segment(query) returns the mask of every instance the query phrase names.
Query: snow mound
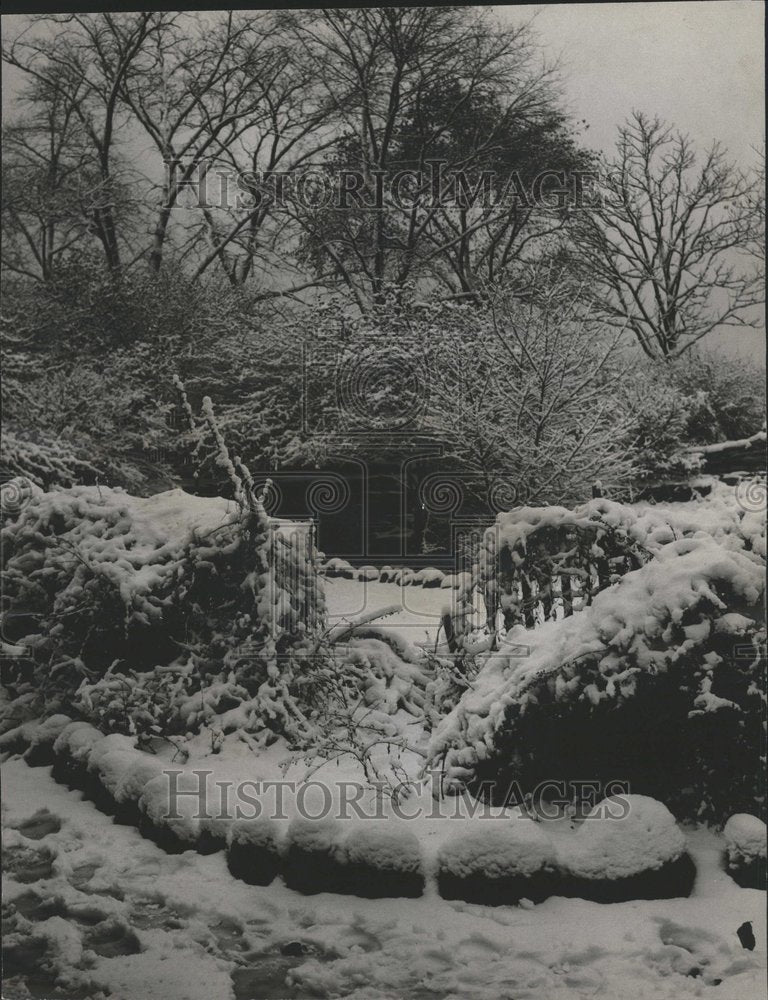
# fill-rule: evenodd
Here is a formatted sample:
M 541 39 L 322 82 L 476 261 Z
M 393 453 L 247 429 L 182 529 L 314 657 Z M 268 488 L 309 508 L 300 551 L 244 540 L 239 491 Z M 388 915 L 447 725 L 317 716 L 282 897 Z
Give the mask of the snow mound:
M 138 801 L 146 785 L 155 778 L 159 777 L 164 765 L 162 761 L 157 758 L 142 754 L 134 754 L 122 770 L 115 784 L 113 794 L 116 801 L 121 804 Z
M 597 804 L 574 834 L 557 845 L 557 864 L 561 870 L 577 878 L 592 880 L 612 880 L 631 877 L 644 872 L 656 870 L 669 863 L 677 860 L 685 851 L 686 841 L 672 814 L 662 803 L 644 795 L 627 795 L 623 797 L 610 797 Z
M 287 848 L 301 851 L 308 854 L 315 854 L 336 858 L 344 856 L 342 847 L 344 830 L 340 822 L 330 817 L 314 819 L 299 816 L 290 821 L 287 832 Z
M 756 817 L 751 815 L 742 813 L 733 815 L 726 823 L 723 831 L 728 855 L 731 862 L 736 864 L 749 863 L 756 860 L 766 858 L 766 841 L 767 835 L 766 824 Z
M 555 861 L 554 849 L 550 840 L 537 823 L 527 819 L 514 820 L 488 820 L 477 823 L 471 833 L 459 836 L 442 844 L 438 852 L 438 863 L 441 873 L 464 879 L 479 874 L 491 879 L 531 876 Z
M 420 843 L 415 834 L 410 831 L 391 829 L 385 824 L 376 824 L 357 829 L 349 834 L 344 844 L 346 859 L 350 864 L 357 865 L 382 871 L 393 871 L 415 873 L 422 871 L 422 855 Z
M 139 810 L 160 830 L 166 828 L 182 841 L 192 844 L 198 839 L 200 832 L 200 820 L 193 815 L 200 807 L 200 803 L 195 796 L 184 795 L 185 788 L 180 782 L 178 795 L 174 804 L 173 816 L 171 813 L 168 776 L 162 773 L 147 782 L 142 791 L 138 801 Z
M 259 817 L 252 819 L 235 820 L 229 826 L 227 833 L 227 846 L 238 845 L 245 845 L 270 849 L 277 853 L 281 839 L 279 824 L 265 817 Z
M 82 722 L 75 722 L 66 726 L 54 742 L 53 749 L 55 754 L 68 757 L 75 761 L 86 763 L 92 751 L 104 738 L 104 734 L 88 723 Z

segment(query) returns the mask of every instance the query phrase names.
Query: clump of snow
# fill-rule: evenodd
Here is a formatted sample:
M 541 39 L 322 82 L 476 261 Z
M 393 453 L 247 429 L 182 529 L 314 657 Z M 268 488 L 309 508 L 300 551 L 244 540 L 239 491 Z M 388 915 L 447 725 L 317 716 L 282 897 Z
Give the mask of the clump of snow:
M 343 857 L 343 850 L 342 845 L 345 831 L 341 823 L 330 817 L 323 817 L 314 819 L 304 816 L 296 816 L 288 825 L 286 845 L 287 849 L 296 849 L 309 854 L 313 854 L 339 859 Z
M 734 814 L 727 822 L 723 830 L 729 861 L 734 864 L 747 864 L 757 860 L 766 858 L 766 841 L 767 837 L 766 824 L 756 817 L 748 814 Z
M 422 871 L 422 850 L 418 839 L 414 833 L 383 822 L 361 825 L 347 836 L 343 846 L 347 861 L 352 864 L 384 871 L 394 871 L 410 873 L 418 873 Z
M 115 749 L 100 755 L 95 761 L 92 753 L 88 768 L 89 772 L 96 774 L 104 788 L 114 797 L 126 774 L 136 762 L 140 755 L 135 750 L 127 749 Z
M 227 845 L 247 845 L 269 849 L 277 853 L 280 849 L 282 828 L 285 824 L 281 824 L 266 817 L 257 817 L 252 819 L 234 820 L 229 826 L 227 833 Z
M 441 845 L 438 852 L 438 864 L 441 872 L 460 878 L 468 878 L 474 875 L 481 875 L 493 879 L 530 876 L 554 864 L 555 857 L 552 842 L 537 823 L 528 819 L 513 820 L 485 820 L 475 823 L 473 831 L 448 840 Z
M 359 568 L 355 573 L 355 578 L 360 581 L 377 581 L 379 578 L 379 571 L 376 566 L 367 565 Z
M 139 809 L 159 830 L 167 826 L 178 838 L 191 844 L 198 839 L 200 832 L 200 819 L 196 817 L 200 809 L 200 802 L 196 797 L 179 794 L 171 804 L 169 780 L 167 774 L 161 774 L 146 783 L 138 800 Z M 179 786 L 180 793 L 186 789 L 180 781 Z
M 610 797 L 597 804 L 572 836 L 557 841 L 557 866 L 563 871 L 577 878 L 600 880 L 626 878 L 643 872 L 655 870 L 678 859 L 685 851 L 686 841 L 672 814 L 661 802 L 643 795 L 628 795 L 621 797 Z
M 134 753 L 130 758 L 120 762 L 120 772 L 112 790 L 115 800 L 121 804 L 138 801 L 145 787 L 149 782 L 158 777 L 165 765 L 160 759 L 144 754 Z M 124 762 L 126 767 L 121 767 Z
M 93 750 L 104 738 L 104 734 L 87 722 L 76 722 L 66 725 L 54 742 L 53 749 L 55 754 L 68 757 L 75 761 L 87 763 L 90 754 Z

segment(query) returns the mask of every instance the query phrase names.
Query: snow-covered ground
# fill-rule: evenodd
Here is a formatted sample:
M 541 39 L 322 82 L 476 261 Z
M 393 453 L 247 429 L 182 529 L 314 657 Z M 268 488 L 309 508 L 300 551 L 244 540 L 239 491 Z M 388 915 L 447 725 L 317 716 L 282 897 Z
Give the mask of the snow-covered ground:
M 455 591 L 438 588 L 428 588 L 408 586 L 392 583 L 351 580 L 343 578 L 326 578 L 323 582 L 329 619 L 332 624 L 355 620 L 363 615 L 398 604 L 401 609 L 374 623 L 376 628 L 386 634 L 397 635 L 410 644 L 434 647 L 439 632 L 441 615 L 455 600 Z
M 78 794 L 55 784 L 46 768 L 31 768 L 18 759 L 4 765 L 4 840 L 6 948 L 4 997 L 118 998 L 122 1000 L 214 1000 L 305 997 L 352 997 L 361 1000 L 454 998 L 458 1000 L 548 1000 L 558 996 L 674 1000 L 686 997 L 751 1000 L 765 997 L 765 893 L 739 888 L 721 868 L 722 838 L 708 831 L 686 831 L 699 875 L 691 898 L 606 904 L 554 897 L 536 906 L 492 907 L 445 901 L 429 890 L 423 898 L 369 900 L 324 894 L 303 897 L 277 881 L 267 888 L 246 886 L 229 876 L 222 853 L 203 857 L 191 851 L 170 857 L 131 828 L 118 826 Z M 751 922 L 757 947 L 745 951 L 736 932 L 747 921 Z M 25 984 L 14 976 L 14 962 L 27 962 L 38 971 Z

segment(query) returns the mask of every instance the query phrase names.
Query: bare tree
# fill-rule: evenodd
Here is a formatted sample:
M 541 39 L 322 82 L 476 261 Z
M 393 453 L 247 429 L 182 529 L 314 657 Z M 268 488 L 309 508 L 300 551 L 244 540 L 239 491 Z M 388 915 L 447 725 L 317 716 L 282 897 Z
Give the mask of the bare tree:
M 648 357 L 675 358 L 718 327 L 752 326 L 757 322 L 757 306 L 764 301 L 762 274 L 749 259 L 752 247 L 763 239 L 764 219 L 762 208 L 755 209 L 758 180 L 729 163 L 722 148 L 716 144 L 699 160 L 689 139 L 659 120 L 637 112 L 620 130 L 616 158 L 603 162 L 603 174 L 593 207 L 580 213 L 576 231 L 574 264 L 605 316 L 614 323 L 627 324 Z
M 279 17 L 267 12 L 248 16 L 241 28 L 234 47 L 235 60 L 242 69 L 241 98 L 248 106 L 239 116 L 239 128 L 224 141 L 220 135 L 213 136 L 209 115 L 208 131 L 215 140 L 211 147 L 209 172 L 214 171 L 220 184 L 207 185 L 214 195 L 202 207 L 207 245 L 195 269 L 196 277 L 202 275 L 217 260 L 232 285 L 242 285 L 253 275 L 257 266 L 278 288 L 263 293 L 284 295 L 323 283 L 324 277 L 308 279 L 306 273 L 297 270 L 293 258 L 297 229 L 290 213 L 281 210 L 284 187 L 338 139 L 338 98 L 329 96 L 315 81 L 319 66 L 304 49 L 294 46 Z
M 97 173 L 97 188 L 90 206 L 90 228 L 101 244 L 109 269 L 116 270 L 121 266 L 121 235 L 118 228 L 116 207 L 120 197 L 121 177 L 115 167 L 118 156 L 119 134 L 126 124 L 125 112 L 120 99 L 120 92 L 132 64 L 152 35 L 162 27 L 167 14 L 138 13 L 123 16 L 74 14 L 35 18 L 31 26 L 10 42 L 2 53 L 6 61 L 20 70 L 33 85 L 32 93 L 45 103 L 55 94 L 59 112 L 51 133 L 55 145 L 62 141 L 61 128 L 70 129 L 73 120 L 88 143 L 90 158 Z M 56 164 L 56 153 L 51 153 L 48 166 Z
M 88 239 L 92 214 L 92 201 L 99 188 L 93 152 L 69 101 L 67 89 L 53 76 L 47 80 L 34 80 L 26 88 L 20 99 L 29 111 L 21 120 L 9 123 L 3 133 L 3 179 L 2 213 L 3 221 L 2 264 L 11 272 L 38 280 L 49 281 L 59 258 L 79 242 Z M 96 192 L 90 186 L 96 183 Z
M 196 272 L 199 276 L 218 258 L 232 283 L 243 283 L 253 265 L 254 253 L 246 254 L 239 264 L 231 262 L 226 251 L 235 248 L 235 242 L 246 229 L 253 242 L 268 210 L 263 198 L 254 207 L 246 206 L 246 212 L 236 210 L 244 192 L 234 182 L 246 165 L 236 162 L 234 151 L 249 142 L 255 130 L 267 131 L 266 123 L 273 124 L 276 112 L 270 100 L 269 84 L 274 87 L 287 58 L 276 44 L 274 28 L 267 15 L 245 16 L 227 12 L 221 16 L 185 14 L 164 25 L 126 77 L 120 95 L 159 152 L 163 170 L 149 254 L 150 265 L 155 271 L 160 267 L 174 209 L 180 208 L 179 197 L 186 188 L 197 194 L 198 202 L 190 206 L 192 223 L 187 223 L 187 213 L 178 212 L 181 231 L 193 232 L 183 256 L 194 250 Z M 222 188 L 233 204 L 209 204 L 206 194 L 217 187 L 208 183 L 210 172 L 223 164 L 234 171 L 229 191 Z M 222 228 L 215 215 L 218 208 L 237 217 Z

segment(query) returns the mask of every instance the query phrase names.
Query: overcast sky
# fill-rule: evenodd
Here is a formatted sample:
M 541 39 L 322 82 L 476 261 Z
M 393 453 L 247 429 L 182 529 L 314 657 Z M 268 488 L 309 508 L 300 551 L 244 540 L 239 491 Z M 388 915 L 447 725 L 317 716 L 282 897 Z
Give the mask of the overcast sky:
M 576 117 L 586 119 L 590 126 L 586 139 L 594 148 L 608 150 L 614 141 L 616 126 L 635 108 L 669 119 L 703 146 L 718 138 L 738 160 L 751 158 L 750 146 L 761 144 L 764 131 L 763 104 L 764 80 L 764 3 L 747 0 L 707 0 L 703 2 L 552 4 L 495 7 L 501 17 L 516 19 L 535 15 L 535 28 L 545 49 L 553 56 L 561 55 L 567 99 Z

